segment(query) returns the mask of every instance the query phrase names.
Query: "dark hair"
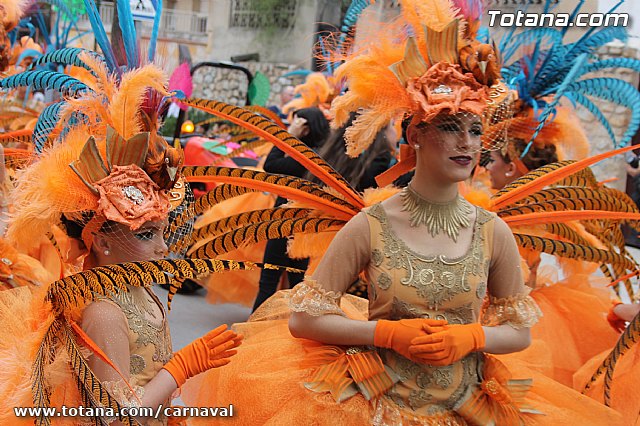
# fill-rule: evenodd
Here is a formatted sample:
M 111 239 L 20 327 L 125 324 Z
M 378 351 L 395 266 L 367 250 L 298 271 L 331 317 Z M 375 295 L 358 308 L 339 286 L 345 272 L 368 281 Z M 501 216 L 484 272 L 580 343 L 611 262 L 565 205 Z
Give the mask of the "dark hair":
M 95 212 L 91 211 L 84 211 L 79 218 L 75 219 L 69 218 L 63 214 L 61 216 L 61 222 L 62 228 L 67 235 L 71 238 L 79 240 L 82 240 L 82 233 L 86 224 L 95 216 Z M 116 222 L 108 220 L 106 220 L 100 228 L 98 232 L 105 233 L 113 232 L 116 226 Z
M 299 117 L 306 119 L 309 132 L 307 135 L 300 138 L 307 146 L 313 148 L 321 146 L 325 141 L 330 131 L 329 123 L 320 109 L 316 107 L 312 107 L 310 108 L 305 108 L 295 111 L 293 115 Z
M 538 168 L 559 161 L 555 144 L 537 145 L 534 143 L 524 157 L 520 158 L 522 162 L 530 171 Z M 513 143 L 516 152 L 520 153 L 524 152 L 528 143 L 524 139 L 518 138 L 512 138 L 509 143 Z M 513 161 L 508 154 L 501 155 L 506 163 Z
M 356 158 L 352 158 L 347 155 L 345 151 L 345 144 L 344 135 L 347 128 L 351 126 L 357 114 L 352 113 L 347 123 L 339 129 L 332 131 L 326 142 L 318 152 L 319 155 L 337 171 L 355 188 L 360 191 L 375 185 L 374 176 L 366 176 L 374 160 L 386 153 L 388 156 L 387 166 L 392 157 L 390 147 L 385 135 L 384 129 L 377 134 L 372 144 L 361 155 Z M 309 172 L 305 175 L 306 179 L 318 183 L 322 182 Z

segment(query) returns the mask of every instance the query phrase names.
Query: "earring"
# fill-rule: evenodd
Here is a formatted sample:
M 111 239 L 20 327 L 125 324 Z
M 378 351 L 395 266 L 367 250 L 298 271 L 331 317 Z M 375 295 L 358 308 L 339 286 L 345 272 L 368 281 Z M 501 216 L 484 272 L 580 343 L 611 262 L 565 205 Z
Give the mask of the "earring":
M 420 149 L 420 145 L 416 143 L 415 145 L 414 143 L 414 149 Z
M 104 250 L 104 255 L 107 256 L 111 255 L 110 254 L 110 251 L 107 249 Z

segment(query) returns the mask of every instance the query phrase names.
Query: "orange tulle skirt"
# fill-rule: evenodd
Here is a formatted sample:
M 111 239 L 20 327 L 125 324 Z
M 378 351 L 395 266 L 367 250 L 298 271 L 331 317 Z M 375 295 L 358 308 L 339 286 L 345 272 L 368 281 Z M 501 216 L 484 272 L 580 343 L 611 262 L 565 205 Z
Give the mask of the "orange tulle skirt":
M 637 390 L 640 379 L 640 347 L 636 344 L 622 357 L 617 362 L 611 387 L 611 407 L 621 413 L 628 425 L 640 425 L 640 399 Z M 593 374 L 611 350 L 607 350 L 590 359 L 574 376 L 574 388 L 581 393 Z M 604 403 L 604 377 L 602 374 L 585 394 L 597 401 Z
M 288 291 L 281 291 L 268 300 L 252 317 L 250 322 L 234 325 L 235 329 L 245 335 L 245 340 L 231 363 L 221 368 L 210 370 L 189 380 L 182 388 L 182 400 L 189 406 L 221 406 L 233 404 L 235 417 L 218 421 L 221 424 L 248 425 L 285 425 L 294 424 L 317 425 L 368 425 L 372 423 L 373 405 L 358 394 L 340 403 L 336 402 L 329 393 L 316 393 L 305 388 L 303 384 L 311 377 L 312 371 L 301 366 L 305 353 L 305 347 L 318 346 L 317 342 L 292 337 L 288 328 L 288 311 L 284 296 Z M 622 425 L 620 414 L 544 376 L 525 367 L 517 360 L 505 358 L 504 362 L 514 378 L 533 378 L 533 385 L 525 401 L 544 414 L 528 415 L 525 423 L 535 425 Z M 360 316 L 363 320 L 367 305 L 365 300 L 346 296 L 342 300 L 342 308 L 352 318 Z M 190 418 L 190 424 L 205 425 L 219 424 L 215 418 L 200 419 Z
M 198 282 L 207 289 L 206 300 L 210 303 L 236 303 L 251 307 L 256 299 L 260 275 L 260 269 L 246 271 L 231 271 L 212 274 Z M 234 215 L 253 210 L 272 208 L 275 202 L 275 196 L 259 192 L 254 192 L 235 197 L 215 205 L 199 218 L 195 225 L 196 228 L 203 227 L 215 221 Z M 262 262 L 263 260 L 266 241 L 252 245 L 241 247 L 218 257 L 218 259 L 243 261 Z
M 0 396 L 2 403 L 0 407 L 0 425 L 34 425 L 34 418 L 24 417 L 19 418 L 15 416 L 13 407 L 34 407 L 31 385 L 31 380 L 34 362 L 40 343 L 53 318 L 51 310 L 45 300 L 47 287 L 21 287 L 0 292 Z M 45 375 L 51 387 L 50 407 L 56 407 L 81 405 L 79 394 L 69 366 L 69 359 L 64 351 L 59 351 L 54 358 L 52 363 L 46 366 Z M 52 425 L 77 425 L 77 418 L 52 417 Z
M 607 324 L 606 317 L 610 304 L 608 291 L 594 286 L 600 284 L 585 274 L 575 274 L 562 281 L 549 285 L 540 285 L 530 293 L 540 308 L 543 314 L 539 321 L 531 330 L 533 343 L 527 350 L 509 356 L 524 363 L 529 367 L 567 386 L 573 387 L 573 374 L 590 359 L 602 351 L 612 347 L 618 339 L 618 334 Z M 551 274 L 539 275 L 538 281 L 549 282 Z

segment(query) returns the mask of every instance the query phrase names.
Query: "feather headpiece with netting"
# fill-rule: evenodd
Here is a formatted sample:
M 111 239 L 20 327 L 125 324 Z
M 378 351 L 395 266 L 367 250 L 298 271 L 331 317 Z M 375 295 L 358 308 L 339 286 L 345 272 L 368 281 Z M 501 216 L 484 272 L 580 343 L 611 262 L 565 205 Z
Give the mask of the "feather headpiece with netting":
M 509 92 L 500 80 L 498 53 L 494 46 L 480 43 L 470 31 L 467 20 L 450 0 L 435 0 L 421 1 L 414 0 L 403 2 L 401 16 L 392 23 L 381 24 L 378 32 L 341 65 L 336 72 L 337 77 L 346 79 L 348 88 L 346 93 L 333 101 L 332 110 L 335 119 L 333 124 L 337 127 L 344 125 L 352 112 L 359 112 L 358 117 L 346 132 L 347 152 L 350 156 L 356 156 L 369 146 L 376 134 L 393 119 L 411 118 L 414 123 L 430 121 L 440 113 L 454 114 L 464 112 L 481 115 L 492 121 L 503 118 L 509 113 L 511 100 Z M 483 138 L 491 144 L 498 139 L 487 136 Z
M 516 27 L 509 29 L 498 44 L 506 62 L 524 51 L 524 55 L 503 69 L 502 74 L 506 82 L 517 90 L 519 99 L 516 116 L 508 123 L 510 136 L 522 138 L 527 142 L 527 148 L 518 154 L 523 157 L 537 140 L 546 143 L 554 143 L 555 136 L 564 126 L 575 127 L 575 119 L 570 117 L 570 113 L 561 113 L 560 100 L 566 97 L 575 107 L 578 103 L 588 110 L 605 128 L 615 147 L 626 146 L 640 125 L 640 94 L 636 87 L 618 78 L 590 76 L 591 73 L 609 72 L 614 68 L 626 68 L 640 73 L 640 60 L 628 58 L 597 59 L 596 51 L 607 43 L 616 40 L 625 41 L 627 37 L 625 27 L 591 27 L 575 42 L 568 43 L 563 40 L 570 26 L 561 29 L 551 28 L 533 28 L 514 35 Z M 617 141 L 612 128 L 600 107 L 593 102 L 593 98 L 614 103 L 630 109 L 632 113 L 631 119 L 621 139 Z M 580 1 L 570 15 L 572 21 L 584 4 Z M 543 11 L 547 13 L 556 2 L 547 0 Z M 582 139 L 579 143 L 584 143 L 584 132 L 579 132 L 572 137 Z
M 158 133 L 158 116 L 168 94 L 166 90 L 167 79 L 162 70 L 151 64 L 143 65 L 139 55 L 128 2 L 119 8 L 124 66 L 120 67 L 101 23 L 94 19 L 97 11 L 88 7 L 88 13 L 104 55 L 78 48 L 61 49 L 41 56 L 25 72 L 0 80 L 0 87 L 9 89 L 25 86 L 38 90 L 48 89 L 59 92 L 62 100 L 46 107 L 41 114 L 33 132 L 33 143 L 41 158 L 20 173 L 15 194 L 15 213 L 8 236 L 21 245 L 36 241 L 60 220 L 61 214 L 80 220 L 92 216 L 84 228 L 83 239 L 88 248 L 91 243 L 91 236 L 107 219 L 137 229 L 143 222 L 165 218 L 169 210 L 169 197 L 178 205 L 181 199 L 173 191 L 183 159 L 182 149 L 171 147 Z M 52 71 L 36 69 L 54 63 L 72 66 L 72 76 Z

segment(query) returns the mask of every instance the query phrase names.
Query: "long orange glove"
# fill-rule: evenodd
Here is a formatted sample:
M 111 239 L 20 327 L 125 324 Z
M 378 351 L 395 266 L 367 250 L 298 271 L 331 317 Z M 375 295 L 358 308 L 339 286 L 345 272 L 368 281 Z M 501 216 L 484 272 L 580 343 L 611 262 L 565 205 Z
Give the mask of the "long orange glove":
M 224 324 L 211 331 L 174 354 L 173 358 L 162 367 L 169 372 L 175 380 L 179 388 L 184 384 L 186 380 L 211 368 L 215 368 L 223 366 L 230 362 L 230 357 L 237 353 L 234 349 L 240 345 L 242 340 L 242 335 L 239 335 L 233 331 L 227 329 L 227 325 Z
M 626 322 L 615 314 L 614 308 L 618 305 L 623 303 L 619 301 L 615 301 L 610 308 L 606 318 L 610 325 L 616 332 L 620 333 L 625 330 L 626 326 Z
M 446 320 L 419 319 L 406 319 L 394 321 L 386 320 L 378 320 L 375 330 L 374 339 L 374 346 L 392 349 L 407 358 L 412 359 L 408 349 L 412 340 L 420 336 L 426 336 L 428 332 L 436 332 L 442 330 L 447 323 Z
M 439 366 L 449 365 L 461 359 L 471 352 L 484 348 L 485 344 L 485 335 L 482 327 L 478 322 L 473 324 L 457 325 L 451 325 L 444 327 L 446 330 L 413 339 L 409 348 L 409 352 L 413 359 L 432 365 Z

